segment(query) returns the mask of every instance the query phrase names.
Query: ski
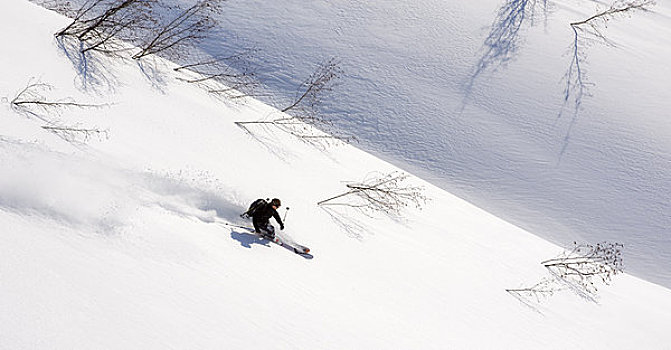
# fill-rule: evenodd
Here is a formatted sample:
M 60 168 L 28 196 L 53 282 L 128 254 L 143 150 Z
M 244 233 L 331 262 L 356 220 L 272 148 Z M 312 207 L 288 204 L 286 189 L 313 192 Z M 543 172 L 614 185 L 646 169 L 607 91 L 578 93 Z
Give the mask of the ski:
M 276 236 L 274 237 L 270 237 L 259 234 L 255 232 L 254 232 L 256 235 L 264 239 L 266 239 L 272 242 L 281 246 L 285 245 L 284 244 L 284 242 L 280 240 L 280 238 Z
M 294 242 L 290 242 L 287 244 L 293 248 L 294 253 L 304 255 L 304 254 L 308 254 L 310 253 L 310 249 L 309 248 L 302 245 L 298 244 Z
M 248 231 L 256 236 L 270 241 L 289 250 L 291 250 L 296 254 L 311 258 L 312 256 L 309 254 L 311 250 L 307 247 L 296 243 L 283 240 L 280 236 L 276 234 L 274 238 L 270 238 L 260 234 L 256 232 L 254 228 L 246 226 L 238 225 L 225 222 L 223 223 L 227 226 L 234 227 L 244 229 Z

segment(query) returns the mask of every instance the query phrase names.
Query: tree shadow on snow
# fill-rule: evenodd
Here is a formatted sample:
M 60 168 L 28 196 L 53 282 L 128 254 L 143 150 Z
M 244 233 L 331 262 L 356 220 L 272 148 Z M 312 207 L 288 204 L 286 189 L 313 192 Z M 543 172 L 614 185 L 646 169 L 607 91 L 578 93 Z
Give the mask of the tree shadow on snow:
M 104 92 L 113 91 L 115 86 L 118 84 L 116 77 L 111 70 L 107 68 L 111 66 L 110 59 L 102 54 L 94 52 L 83 52 L 83 43 L 73 38 L 63 37 L 59 37 L 57 40 L 58 45 L 66 56 L 72 63 L 77 73 L 79 82 L 84 90 L 99 92 Z
M 136 63 L 142 74 L 149 82 L 154 89 L 162 93 L 166 93 L 166 89 L 168 84 L 168 74 L 165 73 L 167 70 L 165 66 L 162 62 L 158 60 L 154 57 L 146 58 L 139 59 Z
M 547 19 L 548 5 L 548 0 L 507 0 L 498 10 L 496 19 L 493 22 L 488 35 L 483 44 L 482 50 L 483 52 L 470 77 L 466 84 L 464 100 L 462 104 L 463 109 L 472 93 L 473 88 L 477 79 L 486 72 L 504 66 L 515 57 L 519 49 L 521 40 L 520 34 L 523 28 L 523 24 L 530 21 L 530 25 L 534 26 L 534 21 L 537 16 L 536 11 L 540 8 L 546 21 Z
M 584 98 L 590 96 L 589 89 L 590 84 L 588 78 L 583 66 L 586 60 L 586 56 L 584 49 L 588 44 L 587 39 L 580 37 L 578 30 L 575 26 L 571 26 L 574 34 L 574 38 L 569 48 L 569 51 L 571 59 L 563 78 L 564 84 L 563 104 L 558 114 L 554 125 L 558 127 L 561 120 L 565 114 L 570 114 L 570 118 L 566 127 L 557 164 L 561 162 L 562 158 L 565 154 L 570 143 L 571 135 L 574 127 L 577 123 L 578 118 Z
M 257 142 L 265 148 L 268 152 L 268 153 L 272 154 L 280 160 L 288 164 L 290 164 L 288 160 L 289 156 L 287 153 L 280 148 L 276 147 L 278 143 L 277 139 L 271 137 L 272 132 L 270 127 L 268 125 L 260 124 L 256 124 L 256 126 L 262 133 L 259 132 L 255 133 L 250 130 L 250 128 L 245 125 L 240 123 L 236 123 L 236 125 L 248 134 L 253 140 Z
M 342 231 L 348 237 L 361 241 L 364 239 L 364 234 L 370 231 L 366 229 L 363 223 L 355 219 L 353 214 L 346 211 L 347 208 L 343 208 L 337 209 L 333 207 L 321 206 L 320 209 L 322 209 L 330 218 Z

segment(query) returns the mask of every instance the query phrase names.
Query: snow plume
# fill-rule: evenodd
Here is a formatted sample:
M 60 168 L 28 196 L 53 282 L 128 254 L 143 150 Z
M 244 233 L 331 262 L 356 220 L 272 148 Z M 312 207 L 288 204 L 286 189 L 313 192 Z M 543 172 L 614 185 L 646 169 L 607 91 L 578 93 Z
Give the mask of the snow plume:
M 92 225 L 104 232 L 109 232 L 122 224 L 122 218 L 128 208 L 119 207 L 120 198 L 129 194 L 124 189 L 123 177 L 113 177 L 110 172 L 101 165 L 78 155 L 56 153 L 45 149 L 37 145 L 23 144 L 9 144 L 3 141 L 0 145 L 0 158 L 3 164 L 11 164 L 0 169 L 0 208 L 20 213 L 40 216 L 69 225 Z
M 125 226 L 132 225 L 134 217 L 141 207 L 159 208 L 184 217 L 191 217 L 210 222 L 218 215 L 229 218 L 235 215 L 239 207 L 217 194 L 229 192 L 206 174 L 186 170 L 170 173 L 138 172 L 124 169 L 119 165 L 101 161 L 90 154 L 77 152 L 68 154 L 49 150 L 38 144 L 2 140 L 0 144 L 0 163 L 9 165 L 0 168 L 0 209 L 25 215 L 36 216 L 65 225 L 80 227 L 94 227 L 97 232 L 107 234 L 113 233 Z

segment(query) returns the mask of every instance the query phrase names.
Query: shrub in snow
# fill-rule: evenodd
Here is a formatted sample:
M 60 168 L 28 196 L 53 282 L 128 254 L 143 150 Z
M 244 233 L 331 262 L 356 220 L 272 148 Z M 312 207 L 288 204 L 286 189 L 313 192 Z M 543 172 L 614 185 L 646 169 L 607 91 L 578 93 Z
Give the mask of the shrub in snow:
M 271 125 L 304 141 L 316 146 L 330 146 L 335 141 L 349 142 L 356 139 L 351 136 L 338 135 L 333 122 L 319 112 L 324 100 L 324 95 L 330 93 L 335 86 L 335 82 L 343 73 L 338 59 L 332 58 L 319 64 L 315 71 L 298 87 L 295 101 L 280 111 L 284 113 L 281 117 L 270 120 L 243 122 L 236 122 L 237 125 L 250 132 L 246 125 L 253 124 Z
M 175 71 L 184 73 L 184 77 L 179 77 L 179 79 L 188 83 L 197 84 L 214 96 L 223 97 L 227 99 L 235 99 L 255 95 L 254 91 L 259 84 L 256 78 L 256 72 L 250 64 L 250 59 L 257 50 L 249 49 L 229 56 L 217 57 L 208 56 L 200 57 L 190 54 L 186 61 L 191 62 L 172 69 Z
M 80 42 L 79 49 L 83 54 L 91 50 L 108 54 L 116 54 L 129 49 L 120 40 L 127 38 L 138 38 L 143 37 L 143 31 L 154 26 L 154 9 L 159 0 L 91 0 L 86 2 L 77 10 L 73 14 L 73 20 L 69 25 L 59 31 L 55 35 L 60 38 L 67 37 L 75 38 Z
M 602 30 L 607 26 L 610 20 L 629 14 L 635 11 L 647 11 L 656 3 L 655 0 L 629 0 L 627 1 L 619 0 L 612 3 L 609 7 L 604 9 L 597 7 L 597 13 L 584 20 L 572 22 L 570 25 L 574 33 L 574 39 L 571 45 L 570 50 L 571 61 L 563 78 L 565 83 L 563 98 L 564 98 L 564 107 L 573 102 L 573 114 L 577 115 L 581 104 L 584 97 L 589 95 L 588 90 L 589 83 L 585 68 L 582 66 L 586 60 L 585 47 L 594 42 L 600 42 L 609 45 L 615 45 L 606 36 Z
M 534 308 L 534 305 L 544 301 L 559 291 L 564 289 L 554 277 L 544 277 L 541 281 L 532 286 L 513 289 L 506 289 L 507 292 L 529 307 Z
M 133 58 L 138 59 L 148 55 L 157 54 L 172 59 L 179 59 L 188 55 L 187 49 L 206 37 L 218 23 L 214 16 L 222 12 L 222 3 L 226 0 L 201 0 L 184 9 L 176 7 L 174 11 L 170 8 L 165 9 L 158 14 L 153 14 L 155 25 L 146 30 L 146 34 L 140 45 L 140 51 L 133 55 Z M 163 18 L 157 17 L 164 13 Z
M 601 282 L 605 284 L 609 284 L 613 276 L 623 271 L 623 265 L 622 254 L 623 244 L 605 242 L 594 245 L 588 244 L 578 244 L 574 242 L 574 246 L 572 250 L 565 252 L 558 257 L 544 261 L 541 264 L 547 268 L 551 274 L 563 282 L 573 290 L 579 293 L 594 296 L 598 290 L 597 286 L 594 282 Z
M 77 102 L 70 98 L 62 99 L 49 99 L 44 94 L 54 89 L 50 84 L 34 81 L 31 79 L 25 88 L 18 92 L 16 96 L 10 101 L 11 108 L 15 111 L 38 119 L 47 124 L 40 126 L 44 129 L 53 133 L 69 142 L 82 141 L 87 142 L 92 136 L 107 137 L 107 131 L 94 128 L 85 128 L 78 126 L 65 126 L 54 118 L 61 115 L 64 110 L 75 108 L 84 109 L 105 107 L 107 105 L 101 104 L 88 104 Z
M 359 183 L 352 183 L 345 185 L 349 190 L 341 194 L 316 203 L 321 206 L 328 205 L 343 205 L 357 208 L 383 212 L 389 214 L 400 214 L 401 210 L 411 205 L 420 208 L 425 204 L 427 199 L 423 193 L 424 188 L 406 184 L 405 183 L 409 175 L 398 172 L 394 172 L 387 174 L 373 173 L 369 178 Z M 334 200 L 347 197 L 344 202 L 342 201 L 337 202 Z
M 622 256 L 623 244 L 619 243 L 602 242 L 595 245 L 589 244 L 578 244 L 574 241 L 574 247 L 569 251 L 565 251 L 557 257 L 540 262 L 550 273 L 551 277 L 544 278 L 533 286 L 506 290 L 509 293 L 525 304 L 530 306 L 548 298 L 556 292 L 568 289 L 587 300 L 596 301 L 599 283 L 609 284 L 613 276 L 623 271 L 623 261 Z

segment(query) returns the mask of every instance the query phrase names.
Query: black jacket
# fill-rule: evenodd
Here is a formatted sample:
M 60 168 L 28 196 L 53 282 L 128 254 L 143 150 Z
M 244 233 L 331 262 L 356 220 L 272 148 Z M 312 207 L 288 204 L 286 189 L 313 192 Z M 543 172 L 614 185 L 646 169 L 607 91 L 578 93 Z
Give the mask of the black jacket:
M 278 212 L 274 209 L 270 203 L 268 203 L 263 207 L 258 209 L 252 218 L 254 227 L 258 233 L 261 228 L 265 228 L 268 224 L 271 217 L 275 218 L 281 229 L 283 229 L 283 223 Z

